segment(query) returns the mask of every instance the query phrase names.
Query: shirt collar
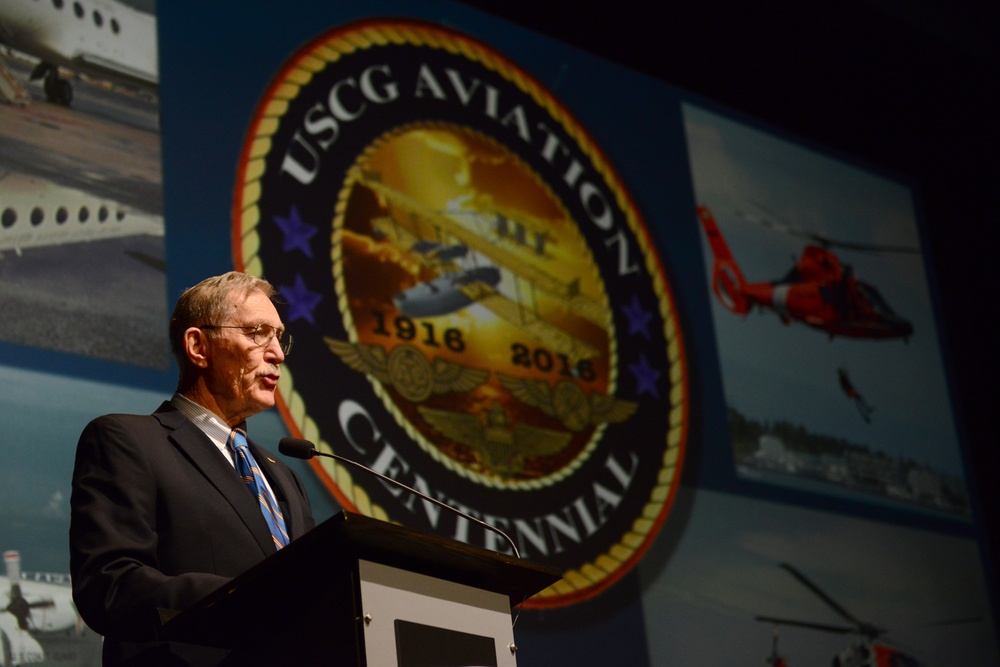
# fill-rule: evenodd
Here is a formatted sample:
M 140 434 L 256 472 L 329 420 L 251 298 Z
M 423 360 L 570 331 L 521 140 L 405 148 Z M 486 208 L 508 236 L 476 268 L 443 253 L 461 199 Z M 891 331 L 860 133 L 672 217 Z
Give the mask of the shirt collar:
M 170 401 L 172 405 L 209 437 L 220 449 L 227 452 L 229 436 L 232 430 L 219 416 L 188 398 L 180 394 L 175 393 Z M 247 430 L 246 421 L 236 426 L 246 434 Z

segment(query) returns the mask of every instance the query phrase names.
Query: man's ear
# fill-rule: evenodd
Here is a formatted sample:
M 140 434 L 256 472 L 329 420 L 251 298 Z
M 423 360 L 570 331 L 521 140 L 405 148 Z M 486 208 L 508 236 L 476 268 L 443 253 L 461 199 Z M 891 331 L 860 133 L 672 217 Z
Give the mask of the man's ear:
M 202 330 L 196 327 L 190 327 L 184 333 L 184 348 L 189 361 L 195 366 L 201 368 L 207 367 L 208 363 L 208 353 L 207 334 Z

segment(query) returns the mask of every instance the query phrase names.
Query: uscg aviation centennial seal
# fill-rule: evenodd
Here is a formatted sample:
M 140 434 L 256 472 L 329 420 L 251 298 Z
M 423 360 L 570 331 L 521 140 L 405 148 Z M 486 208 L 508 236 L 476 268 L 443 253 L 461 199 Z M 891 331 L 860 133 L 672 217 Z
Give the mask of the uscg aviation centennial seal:
M 679 480 L 686 442 L 688 391 L 684 347 L 665 273 L 644 223 L 612 167 L 565 107 L 508 59 L 468 36 L 432 24 L 387 18 L 344 25 L 324 34 L 292 55 L 259 104 L 243 148 L 233 211 L 236 267 L 269 278 L 287 301 L 286 325 L 296 341 L 279 385 L 279 408 L 292 434 L 375 469 L 499 528 L 514 539 L 523 557 L 560 568 L 566 577 L 527 603 L 531 607 L 563 606 L 591 597 L 616 582 L 642 558 L 669 512 Z M 313 468 L 344 508 L 510 554 L 510 547 L 496 534 L 354 469 L 318 459 Z

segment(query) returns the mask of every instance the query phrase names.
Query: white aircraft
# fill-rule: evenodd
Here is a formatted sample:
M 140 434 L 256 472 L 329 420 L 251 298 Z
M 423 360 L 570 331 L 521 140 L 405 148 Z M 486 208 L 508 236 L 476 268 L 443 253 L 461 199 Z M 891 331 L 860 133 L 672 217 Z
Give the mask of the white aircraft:
M 73 92 L 70 83 L 59 76 L 59 66 L 147 90 L 158 91 L 158 70 L 156 17 L 113 0 L 3 0 L 0 4 L 0 42 L 40 60 L 31 75 L 31 80 L 42 79 L 46 96 L 49 101 L 68 106 L 72 102 Z
M 70 665 L 77 667 L 100 664 L 101 637 L 87 628 L 79 616 L 73 603 L 68 575 L 40 574 L 28 577 L 21 576 L 20 557 L 18 551 L 5 551 L 6 576 L 0 576 L 0 599 L 7 603 L 0 609 L 0 666 L 33 664 Z
M 13 250 L 19 257 L 23 249 L 138 235 L 164 237 L 164 224 L 162 216 L 147 213 L 106 198 L 18 173 L 0 170 L 0 260 L 4 252 Z

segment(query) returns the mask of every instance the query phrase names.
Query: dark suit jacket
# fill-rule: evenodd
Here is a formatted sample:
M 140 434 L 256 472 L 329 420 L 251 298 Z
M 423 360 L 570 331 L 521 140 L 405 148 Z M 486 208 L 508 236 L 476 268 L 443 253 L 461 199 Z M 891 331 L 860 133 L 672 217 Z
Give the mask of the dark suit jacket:
M 276 551 L 268 528 L 255 499 L 209 437 L 166 401 L 153 415 L 108 415 L 95 419 L 83 431 L 77 448 L 71 500 L 70 554 L 74 601 L 86 623 L 104 636 L 105 664 L 214 665 L 226 655 L 218 650 L 173 643 L 156 642 L 157 608 L 183 610 Z M 251 449 L 282 506 L 289 537 L 294 540 L 315 526 L 308 498 L 296 474 L 273 454 L 251 442 Z

